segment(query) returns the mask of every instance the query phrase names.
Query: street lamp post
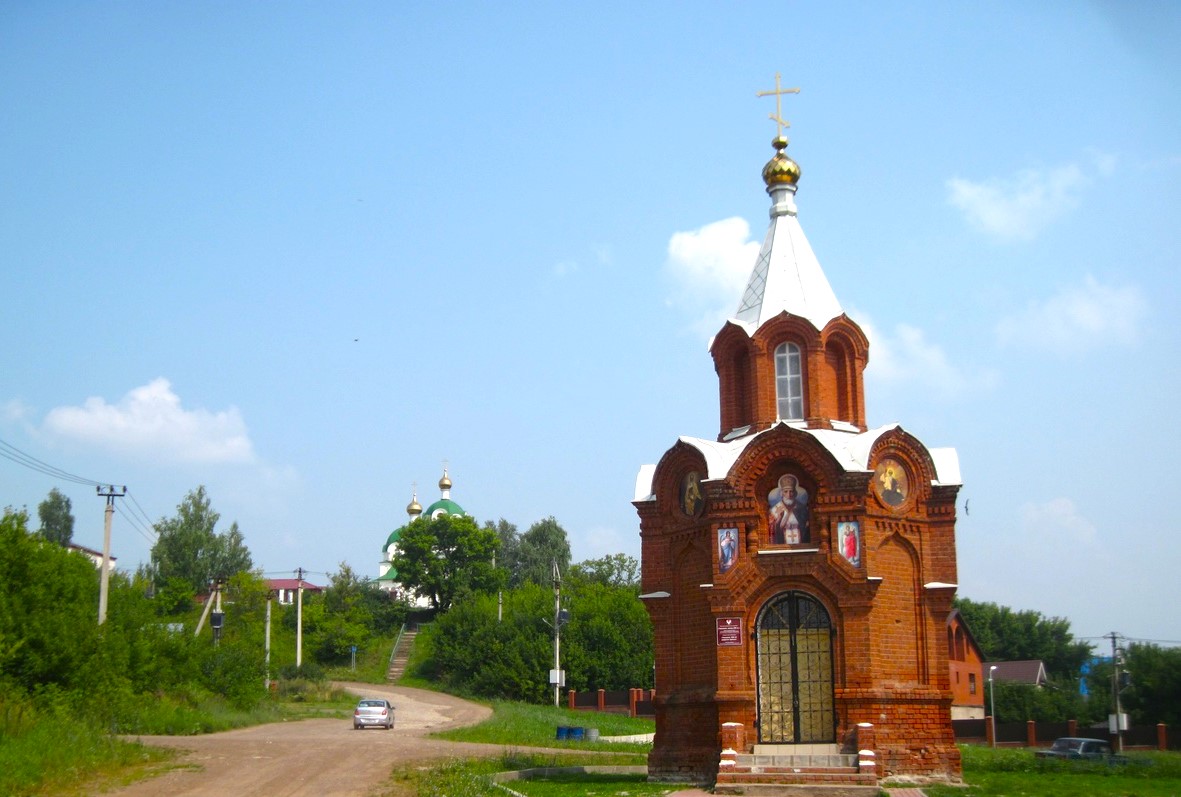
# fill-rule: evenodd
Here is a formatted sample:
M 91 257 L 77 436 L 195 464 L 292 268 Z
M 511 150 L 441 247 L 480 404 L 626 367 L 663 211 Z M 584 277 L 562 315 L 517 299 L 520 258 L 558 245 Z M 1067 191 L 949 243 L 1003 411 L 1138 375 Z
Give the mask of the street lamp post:
M 995 705 L 995 698 L 994 673 L 997 668 L 996 664 L 989 667 L 989 674 L 988 678 L 990 699 L 990 715 L 992 730 L 992 746 L 996 748 L 996 728 Z

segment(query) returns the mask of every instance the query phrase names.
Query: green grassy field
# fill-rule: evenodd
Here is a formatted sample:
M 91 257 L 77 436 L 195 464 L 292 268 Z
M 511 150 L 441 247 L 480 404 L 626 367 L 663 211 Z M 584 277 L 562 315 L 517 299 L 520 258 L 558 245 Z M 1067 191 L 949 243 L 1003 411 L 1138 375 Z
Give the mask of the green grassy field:
M 494 701 L 490 704 L 493 709 L 492 717 L 479 725 L 456 729 L 437 734 L 439 738 L 457 741 L 502 744 L 517 747 L 556 747 L 583 750 L 589 749 L 640 752 L 646 753 L 648 744 L 573 741 L 557 741 L 556 735 L 557 726 L 572 726 L 598 729 L 601 736 L 621 736 L 653 733 L 655 727 L 653 720 L 632 718 L 620 714 L 577 711 L 549 706 L 539 706 L 508 701 Z
M 1124 765 L 1109 765 L 1105 763 L 1036 760 L 1032 751 L 1024 748 L 998 748 L 966 745 L 961 747 L 965 780 L 969 787 L 924 787 L 928 797 L 1076 797 L 1083 795 L 1097 797 L 1175 797 L 1181 794 L 1181 754 L 1168 752 L 1130 752 L 1131 763 Z

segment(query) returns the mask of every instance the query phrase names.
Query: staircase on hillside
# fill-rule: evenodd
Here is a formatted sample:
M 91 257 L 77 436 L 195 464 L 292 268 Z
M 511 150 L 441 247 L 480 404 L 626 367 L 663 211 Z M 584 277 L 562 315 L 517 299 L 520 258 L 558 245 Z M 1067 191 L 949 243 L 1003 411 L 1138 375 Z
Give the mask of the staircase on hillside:
M 417 629 L 404 628 L 399 637 L 392 652 L 387 674 L 387 680 L 393 682 L 398 680 L 404 671 L 417 634 Z
M 861 770 L 858 754 L 840 754 L 836 745 L 759 745 L 754 746 L 753 754 L 735 754 L 732 765 L 724 759 L 718 774 L 714 790 L 715 794 L 762 795 L 780 797 L 875 797 L 880 793 L 875 774 Z

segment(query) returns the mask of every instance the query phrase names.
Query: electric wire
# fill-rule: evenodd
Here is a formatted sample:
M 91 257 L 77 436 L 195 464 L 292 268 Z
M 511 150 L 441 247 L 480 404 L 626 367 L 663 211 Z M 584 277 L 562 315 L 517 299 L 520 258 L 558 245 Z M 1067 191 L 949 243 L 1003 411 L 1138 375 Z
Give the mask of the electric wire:
M 0 440 L 0 457 L 32 470 L 70 483 L 98 488 L 113 485 L 111 481 L 99 481 L 76 475 L 41 460 L 15 447 L 3 440 Z M 143 536 L 146 541 L 154 545 L 156 540 L 153 524 L 133 496 L 132 501 L 143 519 L 127 512 L 120 512 L 136 532 Z M 130 492 L 125 489 L 125 495 L 130 496 Z
M 75 475 L 40 460 L 16 448 L 7 442 L 0 440 L 0 456 L 26 468 L 76 484 L 89 486 L 100 487 L 110 483 L 102 482 Z

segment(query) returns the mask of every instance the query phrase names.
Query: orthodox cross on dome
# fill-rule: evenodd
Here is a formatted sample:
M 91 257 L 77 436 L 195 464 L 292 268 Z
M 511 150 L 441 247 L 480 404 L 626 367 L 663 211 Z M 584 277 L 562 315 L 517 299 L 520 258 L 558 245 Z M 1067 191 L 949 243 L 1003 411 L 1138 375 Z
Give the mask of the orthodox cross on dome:
M 775 76 L 776 86 L 775 90 L 760 91 L 756 93 L 756 96 L 761 97 L 773 95 L 776 97 L 776 112 L 768 117 L 777 123 L 779 137 L 784 137 L 783 132 L 785 128 L 790 127 L 790 123 L 786 121 L 782 118 L 781 104 L 782 95 L 787 94 L 798 94 L 801 88 L 781 88 L 780 81 L 782 76 L 777 72 Z

